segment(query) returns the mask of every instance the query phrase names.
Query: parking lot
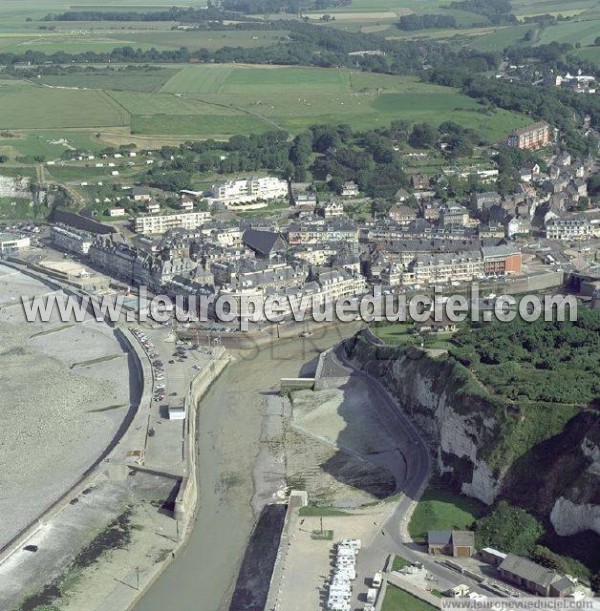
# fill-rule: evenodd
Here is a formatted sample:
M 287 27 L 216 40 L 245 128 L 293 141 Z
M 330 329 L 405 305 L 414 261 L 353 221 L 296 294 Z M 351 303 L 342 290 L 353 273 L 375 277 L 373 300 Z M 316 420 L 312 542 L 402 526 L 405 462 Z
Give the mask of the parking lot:
M 361 539 L 361 548 L 372 541 L 374 533 L 379 531 L 374 524 L 380 516 L 374 513 L 366 513 L 361 515 L 323 516 L 323 530 L 333 530 L 333 540 L 321 540 L 313 538 L 313 532 L 321 530 L 321 518 L 295 516 L 289 530 L 289 545 L 280 552 L 286 554 L 284 568 L 280 584 L 276 610 L 281 611 L 306 611 L 310 609 L 327 609 L 330 590 L 334 577 L 338 553 L 336 544 L 346 539 L 353 540 Z M 367 603 L 367 593 L 372 584 L 372 579 L 376 571 L 384 567 L 379 565 L 380 559 L 375 560 L 378 566 L 374 566 L 372 557 L 365 555 L 362 548 L 355 557 L 356 579 L 349 580 L 350 594 L 348 605 L 340 604 L 339 609 L 363 609 Z M 340 595 L 339 600 L 343 601 L 346 597 Z M 338 578 L 334 583 L 341 583 Z M 351 567 L 346 563 L 346 569 Z

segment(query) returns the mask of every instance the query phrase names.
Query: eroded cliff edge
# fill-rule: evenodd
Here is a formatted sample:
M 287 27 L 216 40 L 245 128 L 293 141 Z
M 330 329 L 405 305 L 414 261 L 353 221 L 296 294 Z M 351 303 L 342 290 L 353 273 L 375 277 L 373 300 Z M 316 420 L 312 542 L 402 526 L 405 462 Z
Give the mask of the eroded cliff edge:
M 381 380 L 427 437 L 434 449 L 436 469 L 459 487 L 464 494 L 477 498 L 489 505 L 499 498 L 506 498 L 552 524 L 558 535 L 571 535 L 591 530 L 600 535 L 600 412 L 595 409 L 575 409 L 553 404 L 512 401 L 496 396 L 478 381 L 469 369 L 448 354 L 435 357 L 417 348 L 381 346 L 374 342 L 368 333 L 363 332 L 346 343 L 347 354 L 362 369 Z

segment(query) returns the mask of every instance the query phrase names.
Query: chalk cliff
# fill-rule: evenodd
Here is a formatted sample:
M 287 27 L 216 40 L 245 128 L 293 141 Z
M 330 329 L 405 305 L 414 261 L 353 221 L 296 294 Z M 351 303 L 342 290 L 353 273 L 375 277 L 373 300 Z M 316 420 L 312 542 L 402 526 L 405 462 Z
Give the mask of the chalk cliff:
M 566 536 L 590 529 L 600 534 L 600 413 L 587 410 L 567 410 L 559 406 L 547 404 L 523 405 L 497 397 L 479 383 L 468 369 L 449 355 L 434 357 L 416 348 L 394 348 L 378 345 L 369 335 L 361 334 L 347 343 L 347 352 L 357 365 L 382 381 L 405 411 L 410 415 L 434 448 L 437 470 L 459 486 L 463 493 L 491 505 L 498 497 L 507 498 L 552 523 L 558 534 Z

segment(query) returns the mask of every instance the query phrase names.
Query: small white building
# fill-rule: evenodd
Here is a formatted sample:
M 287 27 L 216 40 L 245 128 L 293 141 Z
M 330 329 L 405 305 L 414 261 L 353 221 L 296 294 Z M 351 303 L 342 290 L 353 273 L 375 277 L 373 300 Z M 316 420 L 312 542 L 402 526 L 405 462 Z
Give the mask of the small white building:
M 186 409 L 184 405 L 174 406 L 170 405 L 168 408 L 169 420 L 185 420 L 186 416 Z
M 348 181 L 344 183 L 341 194 L 344 197 L 356 197 L 360 195 L 360 191 L 358 185 L 353 181 Z
M 125 216 L 125 209 L 120 207 L 113 207 L 115 208 L 110 208 L 108 211 L 108 216 L 111 217 L 120 217 Z
M 158 203 L 149 201 L 151 202 L 147 202 L 145 206 L 145 210 L 149 213 L 154 214 L 158 213 L 160 210 L 160 206 Z
M 31 241 L 29 237 L 18 234 L 8 233 L 0 233 L 0 254 L 5 255 L 3 254 L 16 253 L 27 249 L 31 246 Z

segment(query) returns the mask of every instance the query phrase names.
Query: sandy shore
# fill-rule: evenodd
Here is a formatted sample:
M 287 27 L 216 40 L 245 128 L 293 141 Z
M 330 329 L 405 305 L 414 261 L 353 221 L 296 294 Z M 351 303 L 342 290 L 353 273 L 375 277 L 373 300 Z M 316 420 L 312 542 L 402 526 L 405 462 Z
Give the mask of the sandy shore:
M 94 463 L 115 435 L 130 406 L 129 369 L 127 356 L 110 328 L 94 321 L 73 325 L 58 323 L 36 324 L 26 322 L 18 302 L 20 295 L 33 296 L 53 292 L 47 286 L 0 264 L 0 427 L 2 434 L 0 441 L 0 466 L 2 477 L 0 548 L 76 482 L 84 471 Z

